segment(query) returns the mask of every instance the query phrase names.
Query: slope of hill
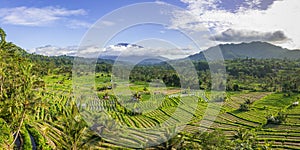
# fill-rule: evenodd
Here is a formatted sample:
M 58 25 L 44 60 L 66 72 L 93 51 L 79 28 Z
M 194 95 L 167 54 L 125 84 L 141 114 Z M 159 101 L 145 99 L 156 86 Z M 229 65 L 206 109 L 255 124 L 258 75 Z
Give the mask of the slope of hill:
M 194 60 L 204 60 L 205 58 L 204 53 L 207 52 L 216 52 L 220 49 L 223 55 L 224 59 L 245 58 L 255 58 L 259 59 L 276 58 L 281 58 L 296 59 L 300 58 L 300 50 L 291 50 L 287 49 L 264 42 L 250 42 L 252 43 L 231 44 L 223 44 L 209 48 L 206 50 L 190 56 L 188 56 L 189 59 Z

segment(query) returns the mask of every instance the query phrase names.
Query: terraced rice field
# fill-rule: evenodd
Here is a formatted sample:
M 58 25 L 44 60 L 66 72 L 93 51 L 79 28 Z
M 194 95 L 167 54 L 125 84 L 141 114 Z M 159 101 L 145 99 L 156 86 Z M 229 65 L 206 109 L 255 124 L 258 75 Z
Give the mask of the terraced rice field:
M 240 128 L 256 129 L 256 131 L 259 143 L 272 142 L 272 147 L 275 149 L 300 149 L 300 105 L 292 108 L 287 108 L 291 103 L 296 100 L 299 95 L 295 94 L 290 97 L 284 97 L 283 94 L 265 93 L 256 92 L 254 93 L 240 94 L 236 94 L 231 97 L 223 106 L 226 111 L 220 114 L 209 128 L 206 129 L 213 130 L 218 129 L 223 130 L 227 137 L 230 139 L 235 135 L 237 130 Z M 267 121 L 266 117 L 268 113 L 274 113 L 275 111 L 283 108 L 288 116 L 286 122 L 282 124 L 278 125 L 268 124 L 270 125 L 264 125 Z M 238 110 L 240 104 L 242 104 L 246 99 L 250 99 L 253 103 L 252 108 L 248 111 L 243 112 Z M 186 130 L 190 132 L 195 132 L 199 130 L 200 123 L 193 123 L 186 127 Z M 279 99 L 275 104 L 272 102 Z M 264 105 L 267 108 L 262 109 Z
M 119 110 L 123 106 L 117 106 L 118 103 L 107 100 L 103 100 L 100 102 L 94 102 L 91 106 L 91 111 L 102 111 L 104 110 L 111 114 L 113 114 L 120 124 L 129 128 L 134 132 L 129 134 L 133 136 L 128 139 L 128 133 L 123 135 L 121 133 L 119 141 L 110 141 L 113 143 L 117 143 L 121 140 L 128 144 L 135 145 L 147 144 L 159 140 L 159 138 L 168 138 L 163 132 L 156 132 L 151 135 L 147 135 L 148 131 L 144 133 L 139 129 L 144 129 L 166 127 L 185 126 L 183 131 L 193 133 L 205 129 L 209 131 L 218 129 L 223 131 L 228 139 L 232 139 L 239 128 L 255 129 L 259 143 L 271 142 L 274 149 L 300 149 L 300 106 L 289 108 L 288 106 L 294 102 L 300 94 L 293 94 L 289 97 L 285 97 L 284 94 L 279 93 L 261 92 L 252 92 L 248 93 L 230 93 L 230 97 L 224 103 L 218 115 L 215 119 L 210 117 L 203 119 L 208 104 L 204 102 L 197 102 L 196 98 L 192 96 L 183 97 L 180 99 L 176 97 L 162 98 L 159 104 L 151 102 L 151 100 L 145 101 L 135 105 L 143 109 L 142 113 L 131 115 L 133 114 L 126 114 Z M 283 109 L 288 116 L 286 122 L 279 125 L 270 124 L 266 125 L 267 120 L 266 115 L 273 113 Z M 239 108 L 240 104 L 244 103 L 248 98 L 252 103 L 249 111 L 240 111 Z M 144 142 L 145 138 L 149 142 Z M 272 103 L 276 100 L 276 104 Z M 198 105 L 191 105 L 196 103 Z

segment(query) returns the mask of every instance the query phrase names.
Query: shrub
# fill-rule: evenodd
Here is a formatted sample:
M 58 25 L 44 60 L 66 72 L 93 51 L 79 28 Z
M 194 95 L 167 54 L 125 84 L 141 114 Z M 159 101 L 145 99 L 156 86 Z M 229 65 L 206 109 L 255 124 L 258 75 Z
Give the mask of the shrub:
M 285 114 L 281 111 L 275 116 L 271 115 L 267 116 L 267 124 L 280 124 L 286 121 L 287 115 Z
M 144 86 L 143 91 L 149 91 L 147 87 L 145 87 Z
M 9 127 L 7 123 L 1 118 L 0 119 L 0 130 L 1 128 L 0 137 L 0 147 L 4 148 L 8 146 L 8 144 L 10 144 L 11 143 L 13 139 L 10 128 Z
M 249 99 L 248 98 L 245 102 L 245 104 L 252 104 L 251 100 Z
M 239 87 L 238 84 L 234 84 L 233 87 L 234 92 L 235 91 L 239 91 Z
M 107 87 L 105 86 L 100 86 L 102 87 L 97 87 L 97 91 L 103 91 L 107 90 Z
M 241 104 L 239 109 L 243 111 L 249 111 L 250 107 L 249 104 L 244 103 L 242 104 Z
M 239 109 L 243 111 L 249 111 L 250 110 L 250 106 L 252 103 L 250 99 L 246 99 L 246 101 L 242 104 L 241 104 Z

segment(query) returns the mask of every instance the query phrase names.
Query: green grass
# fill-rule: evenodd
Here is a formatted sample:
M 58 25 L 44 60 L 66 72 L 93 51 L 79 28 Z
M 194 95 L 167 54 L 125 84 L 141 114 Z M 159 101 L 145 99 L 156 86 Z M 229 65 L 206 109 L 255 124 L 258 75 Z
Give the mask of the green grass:
M 253 106 L 257 108 L 262 108 L 267 107 L 269 109 L 273 109 L 277 110 L 279 109 L 283 109 L 287 107 L 294 102 L 298 100 L 297 99 L 298 94 L 292 93 L 291 96 L 287 97 L 288 96 L 284 96 L 284 93 L 275 93 L 267 96 L 256 102 L 254 102 Z

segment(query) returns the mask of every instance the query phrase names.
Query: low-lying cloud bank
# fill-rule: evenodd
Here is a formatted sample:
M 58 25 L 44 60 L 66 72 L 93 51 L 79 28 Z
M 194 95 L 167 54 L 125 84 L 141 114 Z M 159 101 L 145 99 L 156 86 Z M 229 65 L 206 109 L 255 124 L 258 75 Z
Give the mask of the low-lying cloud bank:
M 218 41 L 223 42 L 244 42 L 259 41 L 272 42 L 276 42 L 280 43 L 289 40 L 288 38 L 283 31 L 267 32 L 263 32 L 248 30 L 241 30 L 227 29 L 226 31 L 222 32 L 211 37 L 210 40 Z
M 92 58 L 98 57 L 100 58 L 110 56 L 125 56 L 123 57 L 131 56 L 135 56 L 139 57 L 144 56 L 151 56 L 155 57 L 160 56 L 165 57 L 171 59 L 183 58 L 194 53 L 192 50 L 188 49 L 177 49 L 155 48 L 148 48 L 134 44 L 124 43 L 120 43 L 116 45 L 110 45 L 105 48 L 100 48 L 96 46 L 92 46 L 80 47 L 76 46 L 60 47 L 48 45 L 28 50 L 29 53 L 33 53 L 42 55 L 51 56 L 59 56 L 61 55 L 76 56 Z

